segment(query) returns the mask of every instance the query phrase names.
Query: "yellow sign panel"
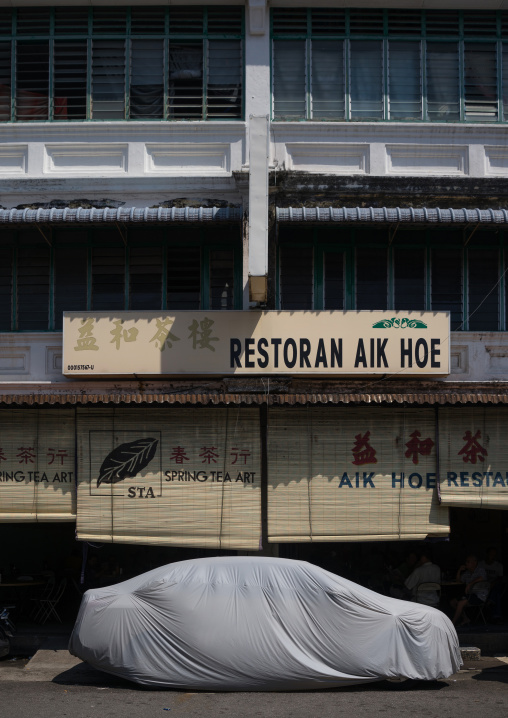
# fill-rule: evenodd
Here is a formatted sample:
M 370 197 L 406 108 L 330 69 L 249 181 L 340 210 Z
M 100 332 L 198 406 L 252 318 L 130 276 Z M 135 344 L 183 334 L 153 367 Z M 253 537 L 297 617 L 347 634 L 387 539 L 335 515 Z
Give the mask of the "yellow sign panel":
M 448 375 L 449 371 L 449 347 L 450 327 L 449 312 L 318 311 L 190 311 L 168 312 L 127 311 L 117 312 L 64 313 L 63 373 L 68 376 L 249 375 L 357 375 L 394 374 L 404 376 Z

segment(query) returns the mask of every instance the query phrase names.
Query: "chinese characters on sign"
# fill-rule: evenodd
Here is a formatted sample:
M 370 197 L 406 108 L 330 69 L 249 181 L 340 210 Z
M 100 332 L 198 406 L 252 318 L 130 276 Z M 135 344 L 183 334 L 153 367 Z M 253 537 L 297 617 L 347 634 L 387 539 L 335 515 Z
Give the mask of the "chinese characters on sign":
M 193 350 L 200 349 L 208 349 L 215 353 L 215 348 L 211 342 L 218 342 L 220 338 L 212 336 L 214 321 L 206 316 L 202 321 L 193 320 L 187 328 L 191 332 L 187 338 L 191 340 L 190 345 Z M 181 339 L 170 331 L 174 323 L 174 318 L 156 319 L 156 331 L 148 343 L 154 342 L 156 348 L 162 351 L 173 348 L 173 343 Z M 82 320 L 82 326 L 78 328 L 78 336 L 75 342 L 74 351 L 78 352 L 89 351 L 98 351 L 100 347 L 94 334 L 94 325 L 95 321 L 93 316 Z M 135 327 L 124 327 L 125 320 L 121 319 L 113 320 L 114 329 L 109 332 L 113 337 L 110 341 L 119 350 L 122 343 L 130 343 L 138 341 L 139 329 Z
M 34 447 L 28 447 L 21 446 L 16 449 L 17 453 L 15 455 L 18 464 L 34 464 L 37 458 L 37 454 Z M 47 460 L 48 465 L 55 463 L 63 465 L 65 458 L 70 458 L 67 449 L 60 449 L 48 448 L 46 453 L 42 452 Z M 8 461 L 9 459 L 4 449 L 0 447 L 0 461 Z

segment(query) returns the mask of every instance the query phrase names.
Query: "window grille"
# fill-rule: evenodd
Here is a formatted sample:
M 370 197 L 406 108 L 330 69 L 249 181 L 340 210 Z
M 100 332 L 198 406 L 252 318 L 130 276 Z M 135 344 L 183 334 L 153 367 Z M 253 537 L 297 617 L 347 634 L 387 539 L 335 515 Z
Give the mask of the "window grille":
M 149 234 L 139 227 L 124 229 L 124 240 L 113 229 L 53 229 L 51 248 L 37 230 L 4 231 L 0 257 L 0 331 L 61 331 L 63 311 L 92 311 L 212 309 L 240 309 L 242 302 L 242 272 L 241 234 L 238 226 L 224 225 L 205 229 L 175 226 L 169 229 L 151 225 Z
M 395 121 L 467 122 L 508 122 L 508 13 L 503 11 L 480 11 L 353 8 L 348 9 L 330 8 L 273 8 L 272 13 L 273 69 L 272 73 L 273 113 L 274 120 Z
M 391 241 L 387 231 L 379 228 L 301 228 L 282 224 L 279 228 L 277 291 L 277 308 L 289 310 L 326 309 L 424 311 L 449 311 L 452 331 L 495 331 L 508 329 L 508 292 L 503 274 L 508 264 L 507 235 L 499 230 L 478 230 L 467 247 L 463 247 L 463 231 L 449 229 L 399 229 Z
M 76 7 L 0 9 L 0 121 L 173 120 L 203 120 L 240 119 L 243 115 L 243 44 L 244 30 L 243 7 L 102 7 Z

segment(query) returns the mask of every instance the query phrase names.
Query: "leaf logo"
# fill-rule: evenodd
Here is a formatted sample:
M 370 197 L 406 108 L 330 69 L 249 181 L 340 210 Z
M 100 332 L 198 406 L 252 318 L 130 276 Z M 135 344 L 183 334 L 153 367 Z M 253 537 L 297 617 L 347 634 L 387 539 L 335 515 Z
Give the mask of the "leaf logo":
M 402 318 L 393 318 L 389 319 L 384 319 L 373 324 L 373 328 L 395 328 L 399 329 L 412 328 L 428 328 L 426 323 L 421 320 L 416 319 Z
M 127 478 L 133 478 L 143 469 L 147 466 L 154 457 L 157 449 L 158 440 L 153 438 L 145 438 L 122 444 L 109 453 L 102 464 L 97 482 L 97 488 L 103 483 L 108 484 L 115 484 Z

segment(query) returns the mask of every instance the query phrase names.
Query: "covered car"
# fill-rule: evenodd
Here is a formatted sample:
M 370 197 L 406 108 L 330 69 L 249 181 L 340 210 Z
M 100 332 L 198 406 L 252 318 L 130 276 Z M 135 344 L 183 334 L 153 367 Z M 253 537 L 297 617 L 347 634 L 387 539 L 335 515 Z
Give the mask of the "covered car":
M 443 679 L 457 671 L 461 664 L 457 634 L 449 619 L 435 608 L 383 596 L 311 564 L 294 560 L 258 557 L 220 557 L 184 561 L 167 565 L 116 585 L 86 591 L 68 647 L 71 653 L 98 669 L 149 686 L 201 690 L 240 691 L 301 690 L 337 687 L 388 679 Z

